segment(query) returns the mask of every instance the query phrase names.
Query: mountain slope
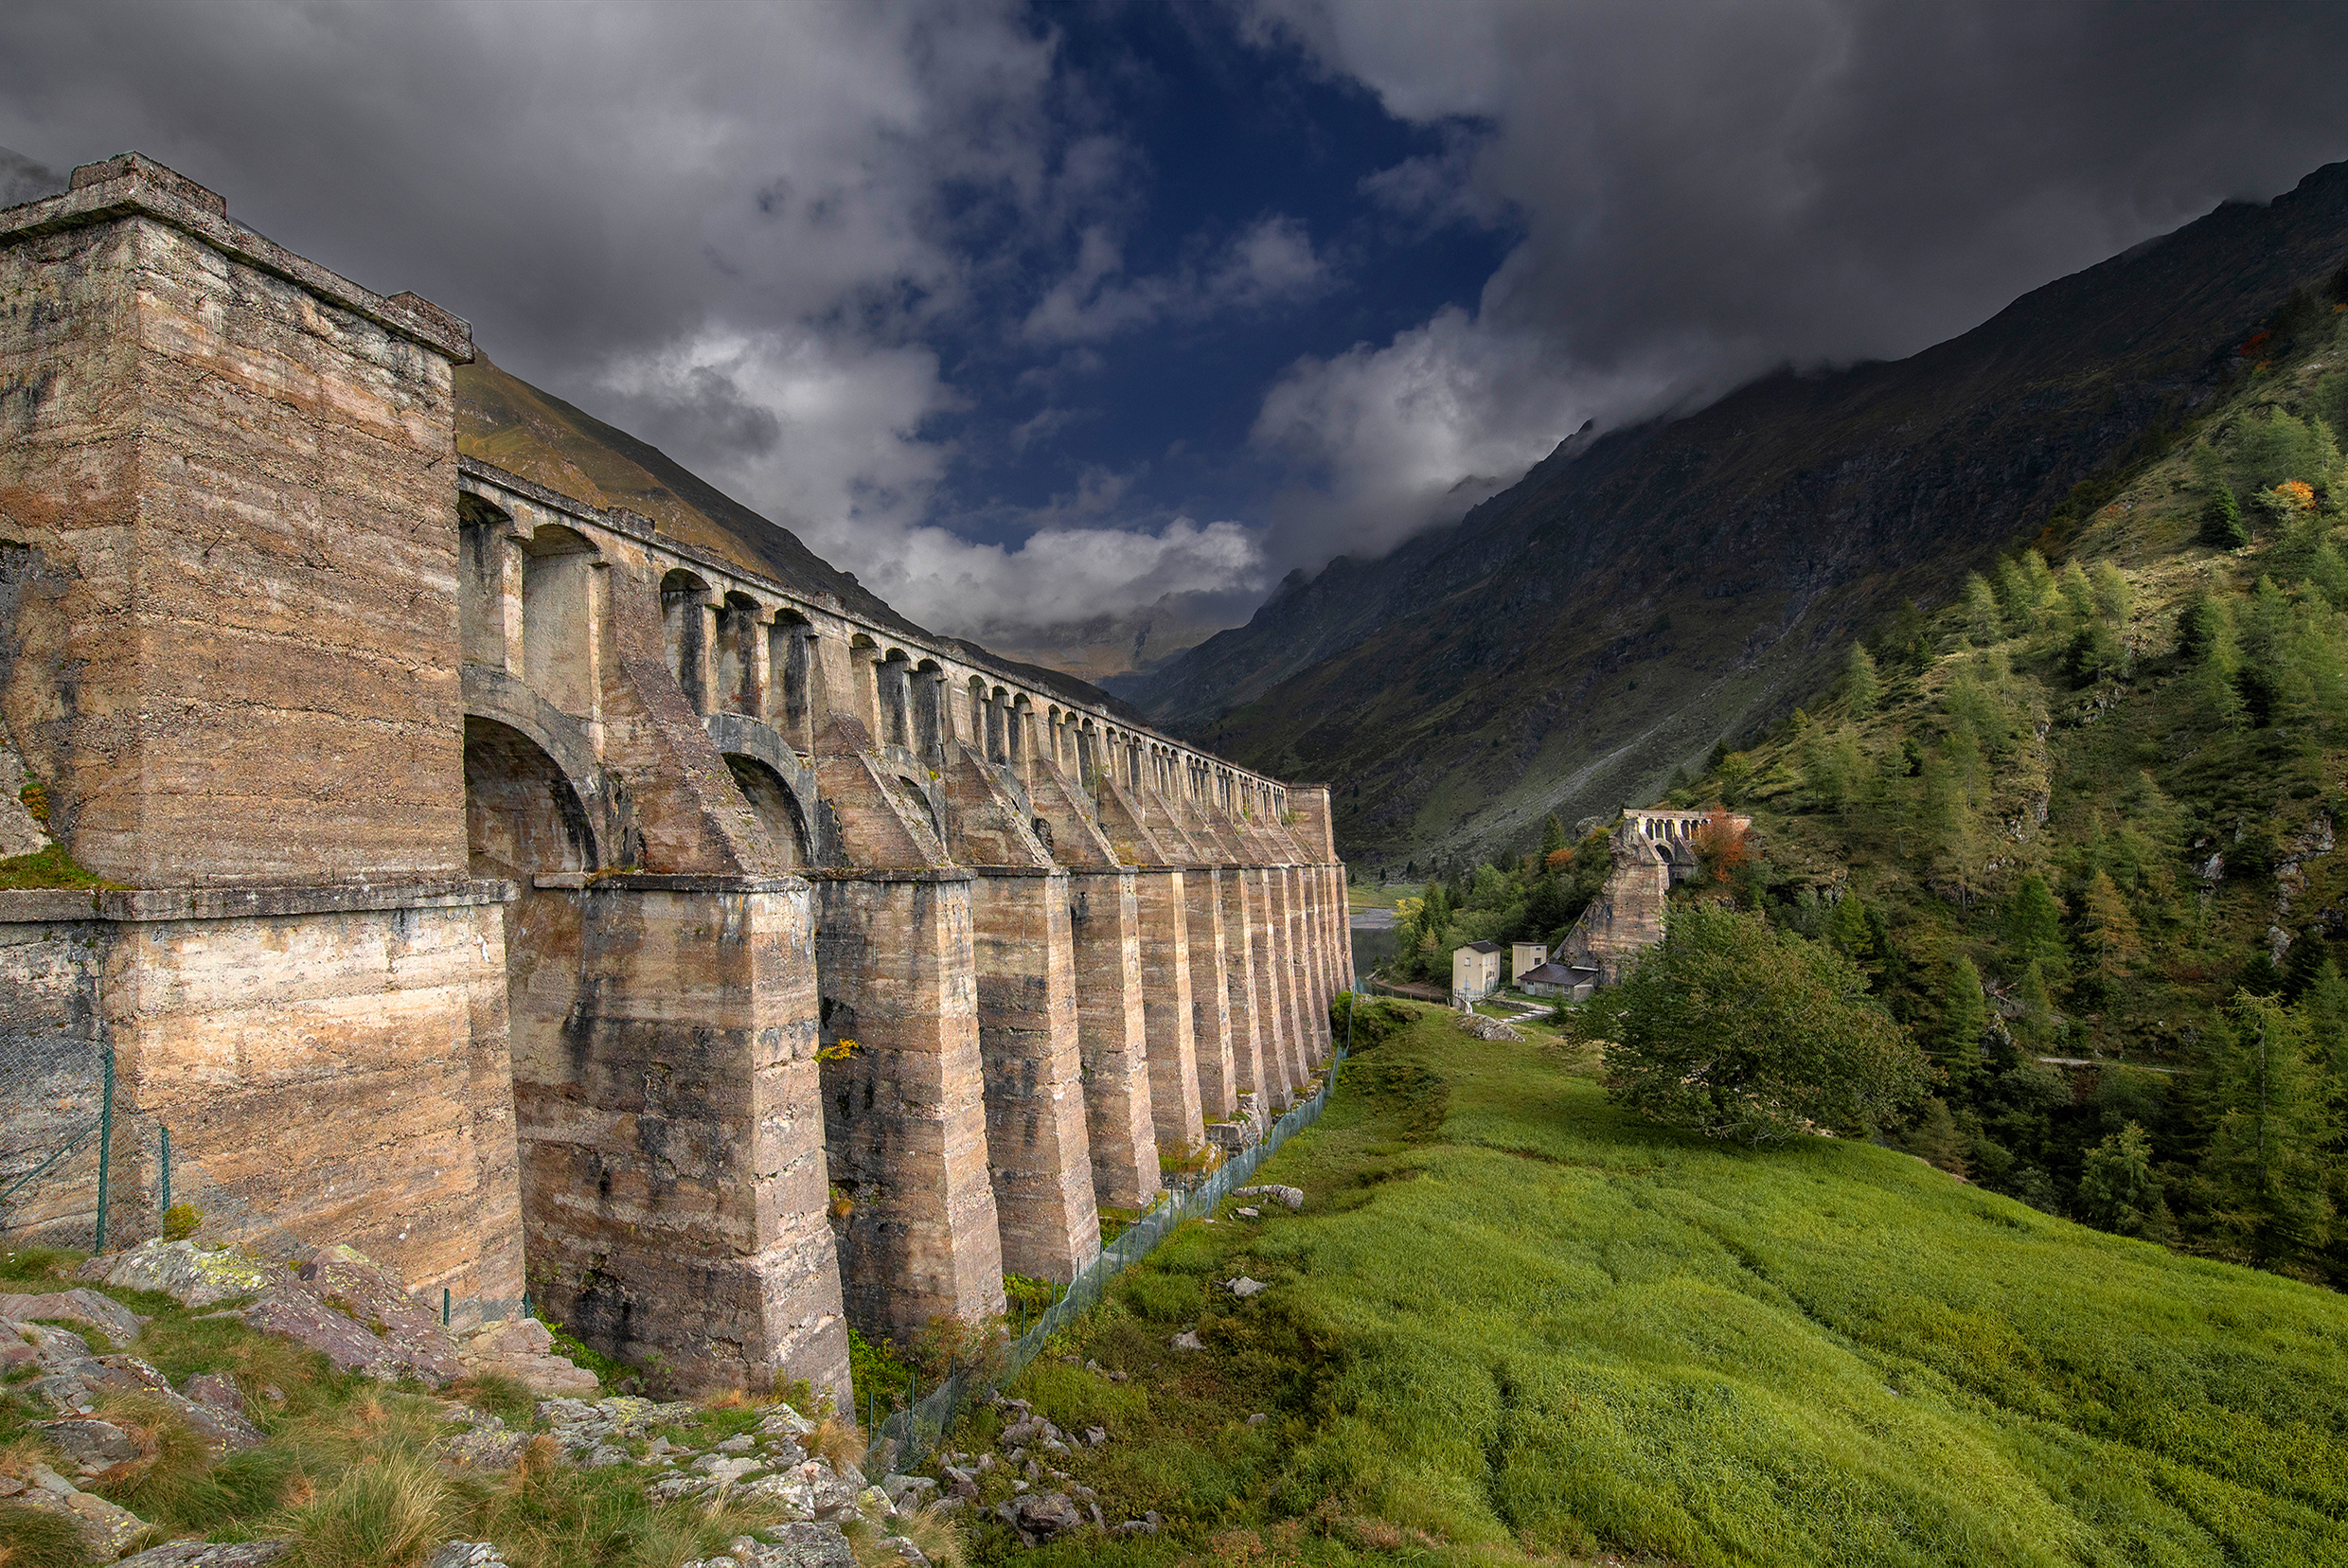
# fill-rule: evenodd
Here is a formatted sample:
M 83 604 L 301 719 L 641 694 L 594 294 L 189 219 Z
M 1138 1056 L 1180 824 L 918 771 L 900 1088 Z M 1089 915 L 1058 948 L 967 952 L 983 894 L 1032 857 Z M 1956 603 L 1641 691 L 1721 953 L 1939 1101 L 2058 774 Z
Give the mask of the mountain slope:
M 506 372 L 482 354 L 455 371 L 459 452 L 598 507 L 623 507 L 651 517 L 662 533 L 807 594 L 833 594 L 847 611 L 880 624 L 933 637 L 855 579 L 820 558 L 789 530 L 718 490 L 652 446 Z M 948 639 L 1007 673 L 1059 691 L 1083 704 L 1104 704 L 1131 721 L 1142 717 L 1130 704 L 1060 670 L 1004 658 L 970 641 Z
M 2168 236 L 2030 294 L 1975 330 L 1900 362 L 1764 379 L 1693 415 L 1566 442 L 1511 490 L 1378 561 L 1337 561 L 1312 579 L 1294 576 L 1246 627 L 1216 636 L 1149 677 L 1115 684 L 1158 721 L 1270 772 L 1335 785 L 1341 845 L 1351 859 L 1460 858 L 1478 848 L 1529 842 L 1549 811 L 1574 818 L 1652 796 L 1675 769 L 1789 705 L 1851 634 L 1912 597 L 1930 605 L 2008 542 L 2074 521 L 2072 489 L 2201 404 L 2239 363 L 2236 350 L 2293 290 L 2325 284 L 2348 256 L 2348 164 L 2334 164 L 2266 207 L 2232 203 Z

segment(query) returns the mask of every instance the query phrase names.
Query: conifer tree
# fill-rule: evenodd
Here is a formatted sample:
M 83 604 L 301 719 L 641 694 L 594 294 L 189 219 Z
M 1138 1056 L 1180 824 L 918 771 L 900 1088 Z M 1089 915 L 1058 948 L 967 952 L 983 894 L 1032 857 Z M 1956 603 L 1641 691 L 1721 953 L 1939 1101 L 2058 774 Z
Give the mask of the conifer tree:
M 2055 1016 L 2043 964 L 2034 959 L 2025 966 L 2015 989 L 2015 997 L 2020 1007 L 2019 1017 L 2016 1021 L 2021 1033 L 2034 1044 L 2043 1045 L 2053 1037 Z
M 1876 956 L 1874 937 L 1865 903 L 1856 890 L 1847 890 L 1834 907 L 1826 924 L 1825 940 L 1845 956 L 1863 966 Z
M 2107 622 L 2116 627 L 2124 627 L 2129 619 L 2132 606 L 2131 594 L 2126 576 L 2109 561 L 2097 562 L 2092 574 L 2093 592 L 2098 614 Z
M 2100 869 L 2091 878 L 2082 897 L 2082 920 L 2086 941 L 2096 973 L 2107 980 L 2127 977 L 2142 953 L 2141 934 L 2137 921 L 2112 879 Z
M 2308 1030 L 2311 1053 L 2315 1060 L 2325 1067 L 2334 1078 L 2336 1090 L 2348 1090 L 2348 979 L 2344 979 L 2336 961 L 2327 953 L 2316 968 L 2297 1005 Z
M 1548 857 L 1567 846 L 1566 834 L 1560 820 L 1556 814 L 1552 813 L 1546 817 L 1540 846 L 1540 855 L 1544 864 L 1548 864 Z
M 2239 504 L 2231 489 L 2220 483 L 2212 489 L 2201 510 L 2198 543 L 2213 548 L 2232 550 L 2246 546 L 2250 542 L 2249 533 L 2241 519 Z
M 2131 1121 L 2085 1154 L 2077 1192 L 2079 1214 L 2084 1222 L 2115 1234 L 2165 1242 L 2173 1234 L 2173 1220 L 2153 1163 L 2151 1139 L 2140 1124 Z
M 2006 943 L 2015 962 L 2023 967 L 2037 966 L 2043 982 L 2058 980 L 2067 974 L 2069 953 L 2062 927 L 2062 911 L 2041 876 L 2035 872 L 2025 876 L 2006 912 L 2005 926 Z
M 2004 633 L 2003 615 L 1995 594 L 1986 580 L 1978 572 L 1968 574 L 1964 586 L 1961 612 L 1962 624 L 1968 638 L 1978 646 L 1986 647 L 2002 639 Z
M 2326 1178 L 2326 1156 L 2339 1130 L 2324 1080 L 2309 1055 L 2304 1020 L 2273 998 L 2241 995 L 2211 1035 L 2213 1048 L 2201 1086 L 2211 1132 L 2195 1178 L 2215 1240 L 2224 1252 L 2260 1264 L 2304 1265 L 2330 1237 L 2334 1216 Z
M 1845 664 L 1843 686 L 1849 712 L 1854 719 L 1863 719 L 1874 712 L 1881 689 L 1876 664 L 1863 644 L 1855 642 Z
M 1901 1138 L 1901 1147 L 1937 1167 L 1962 1178 L 1968 1173 L 1964 1155 L 1966 1143 L 1944 1099 L 1936 1096 L 1928 1098 L 1918 1119 Z
M 2225 604 L 2203 590 L 2188 605 L 2179 617 L 2178 652 L 2188 662 L 2206 663 L 2214 660 L 2225 665 L 2230 675 L 2234 648 L 2231 614 Z
M 1979 971 L 1969 956 L 1959 955 L 1951 965 L 1942 989 L 1939 1038 L 1944 1067 L 1953 1080 L 1967 1081 L 1978 1072 L 1982 1060 L 1982 1041 L 1988 1028 L 1988 1012 Z
M 2058 587 L 2071 624 L 2075 628 L 2083 628 L 2099 618 L 2093 590 L 2084 570 L 2075 559 L 2067 564 L 2058 579 Z

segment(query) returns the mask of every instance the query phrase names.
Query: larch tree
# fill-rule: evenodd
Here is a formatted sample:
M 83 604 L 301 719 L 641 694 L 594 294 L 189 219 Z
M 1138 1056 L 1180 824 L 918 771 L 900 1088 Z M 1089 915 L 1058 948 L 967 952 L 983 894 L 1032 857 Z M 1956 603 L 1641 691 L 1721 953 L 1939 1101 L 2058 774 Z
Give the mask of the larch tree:
M 2082 920 L 2084 939 L 2096 973 L 2107 980 L 2125 978 L 2133 972 L 2133 966 L 2142 955 L 2141 930 L 2122 893 L 2108 873 L 2097 870 L 2082 895 Z
M 2220 1252 L 2264 1265 L 2304 1266 L 2328 1240 L 2335 1220 L 2327 1178 L 2329 1154 L 2339 1131 L 2325 1076 L 2310 1058 L 2304 1020 L 2275 998 L 2241 993 L 2211 1031 L 2212 1050 L 2198 1087 L 2211 1131 L 2196 1175 L 2196 1187 Z
M 1881 686 L 1876 664 L 1863 644 L 1855 642 L 1845 664 L 1843 675 L 1843 691 L 1850 715 L 1855 719 L 1863 719 L 1874 712 L 1880 695 Z
M 2087 1223 L 2111 1233 L 2161 1242 L 2169 1240 L 2173 1232 L 2173 1220 L 2154 1164 L 2151 1139 L 2140 1124 L 2131 1121 L 2085 1154 L 2076 1194 L 2080 1218 Z

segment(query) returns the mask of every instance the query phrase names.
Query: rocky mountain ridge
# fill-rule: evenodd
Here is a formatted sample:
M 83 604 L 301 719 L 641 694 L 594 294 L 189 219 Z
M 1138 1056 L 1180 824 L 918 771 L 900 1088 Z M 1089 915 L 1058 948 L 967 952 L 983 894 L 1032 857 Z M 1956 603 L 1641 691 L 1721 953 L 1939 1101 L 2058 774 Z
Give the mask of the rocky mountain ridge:
M 2051 547 L 2116 488 L 2109 477 L 2164 442 L 2230 376 L 2257 363 L 2260 328 L 2294 292 L 2334 289 L 2348 250 L 2348 164 L 2333 164 L 2268 205 L 2228 204 L 2181 229 L 2029 294 L 1976 330 L 1902 361 L 1768 376 L 1695 413 L 1568 440 L 1507 491 L 1377 561 L 1341 558 L 1314 576 L 1293 575 L 1245 627 L 1217 635 L 1148 677 L 1113 683 L 1157 722 L 1248 764 L 1336 786 L 1340 845 L 1350 860 L 1440 862 L 1529 843 L 1552 811 L 1568 821 L 1653 798 L 1675 771 L 1786 710 L 1821 682 L 1841 646 L 1912 599 L 1930 607 L 2005 545 L 2040 535 Z

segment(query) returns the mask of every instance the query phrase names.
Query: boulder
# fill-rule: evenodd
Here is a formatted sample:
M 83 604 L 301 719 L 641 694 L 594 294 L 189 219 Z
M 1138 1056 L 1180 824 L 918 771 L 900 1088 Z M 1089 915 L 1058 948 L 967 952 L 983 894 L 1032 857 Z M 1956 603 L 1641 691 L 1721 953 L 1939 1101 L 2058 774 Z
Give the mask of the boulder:
M 1266 1282 L 1257 1281 L 1244 1274 L 1225 1283 L 1227 1288 L 1236 1295 L 1244 1299 L 1270 1288 Z
M 1084 1521 L 1075 1503 L 1064 1494 L 1049 1491 L 1032 1491 L 1005 1501 L 996 1507 L 996 1514 L 1018 1532 L 1024 1545 L 1038 1546 L 1080 1526 Z
M 88 1551 L 101 1561 L 111 1562 L 151 1527 L 144 1520 L 106 1499 L 81 1490 L 45 1465 L 33 1465 L 26 1488 L 14 1499 L 19 1505 L 62 1515 L 74 1524 Z
M 895 1509 L 900 1512 L 916 1511 L 927 1503 L 938 1488 L 938 1481 L 930 1477 L 891 1473 L 883 1478 L 880 1487 Z
M 190 1377 L 183 1383 L 180 1392 L 187 1399 L 215 1410 L 240 1416 L 246 1414 L 246 1403 L 241 1390 L 233 1379 L 222 1374 L 198 1374 Z
M 464 1368 L 435 1313 L 418 1302 L 395 1279 L 355 1250 L 342 1245 L 321 1250 L 293 1268 L 224 1248 L 206 1248 L 192 1240 L 169 1242 L 154 1238 L 126 1252 L 91 1259 L 80 1271 L 81 1276 L 117 1287 L 163 1292 L 189 1307 L 207 1307 L 243 1297 L 257 1297 L 239 1316 L 256 1329 L 285 1334 L 325 1353 L 338 1366 L 390 1381 L 412 1376 L 435 1387 L 463 1374 Z
M 1172 1348 L 1187 1351 L 1202 1351 L 1205 1347 L 1195 1330 L 1185 1330 L 1171 1337 L 1169 1343 Z
M 285 1554 L 293 1543 L 288 1541 L 266 1541 L 232 1543 L 213 1543 L 195 1539 L 172 1541 L 120 1560 L 114 1568 L 264 1568 Z
M 155 1456 L 151 1446 L 113 1423 L 93 1417 L 71 1417 L 36 1423 L 36 1429 L 65 1459 L 71 1479 L 79 1486 L 126 1482 L 134 1477 Z
M 192 1308 L 208 1307 L 233 1298 L 259 1296 L 290 1277 L 283 1265 L 258 1259 L 228 1248 L 205 1248 L 189 1239 L 172 1242 L 155 1238 L 122 1253 L 102 1255 L 84 1263 L 78 1273 L 82 1278 L 121 1288 L 161 1292 Z
M 443 1463 L 454 1469 L 498 1473 L 511 1468 L 530 1440 L 528 1433 L 510 1430 L 501 1417 L 449 1400 L 441 1408 L 448 1418 L 462 1424 L 463 1430 L 438 1440 L 433 1451 Z
M 1233 1196 L 1242 1198 L 1261 1198 L 1280 1203 L 1291 1211 L 1300 1210 L 1306 1197 L 1299 1187 L 1277 1185 L 1250 1186 L 1235 1189 Z
M 752 1481 L 740 1489 L 746 1495 L 769 1499 L 803 1520 L 837 1520 L 856 1512 L 857 1498 L 863 1487 L 860 1475 L 854 1484 L 820 1461 L 809 1460 Z
M 553 1336 L 545 1325 L 532 1318 L 491 1320 L 466 1333 L 457 1345 L 459 1360 L 474 1375 L 494 1375 L 516 1381 L 531 1393 L 548 1396 L 592 1395 L 599 1387 L 596 1377 L 566 1357 L 552 1353 Z
M 698 1568 L 856 1568 L 852 1546 L 837 1524 L 820 1522 L 801 1522 L 764 1530 L 765 1540 L 739 1536 L 729 1543 L 728 1556 L 700 1560 Z M 690 1562 L 683 1568 L 697 1568 Z
M 150 1319 L 90 1289 L 79 1288 L 69 1291 L 40 1294 L 0 1294 L 0 1319 L 26 1321 L 36 1319 L 62 1319 L 81 1323 L 100 1331 L 113 1345 L 128 1347 Z
M 452 1541 L 439 1547 L 425 1562 L 424 1568 L 507 1568 L 506 1561 L 493 1543 Z

